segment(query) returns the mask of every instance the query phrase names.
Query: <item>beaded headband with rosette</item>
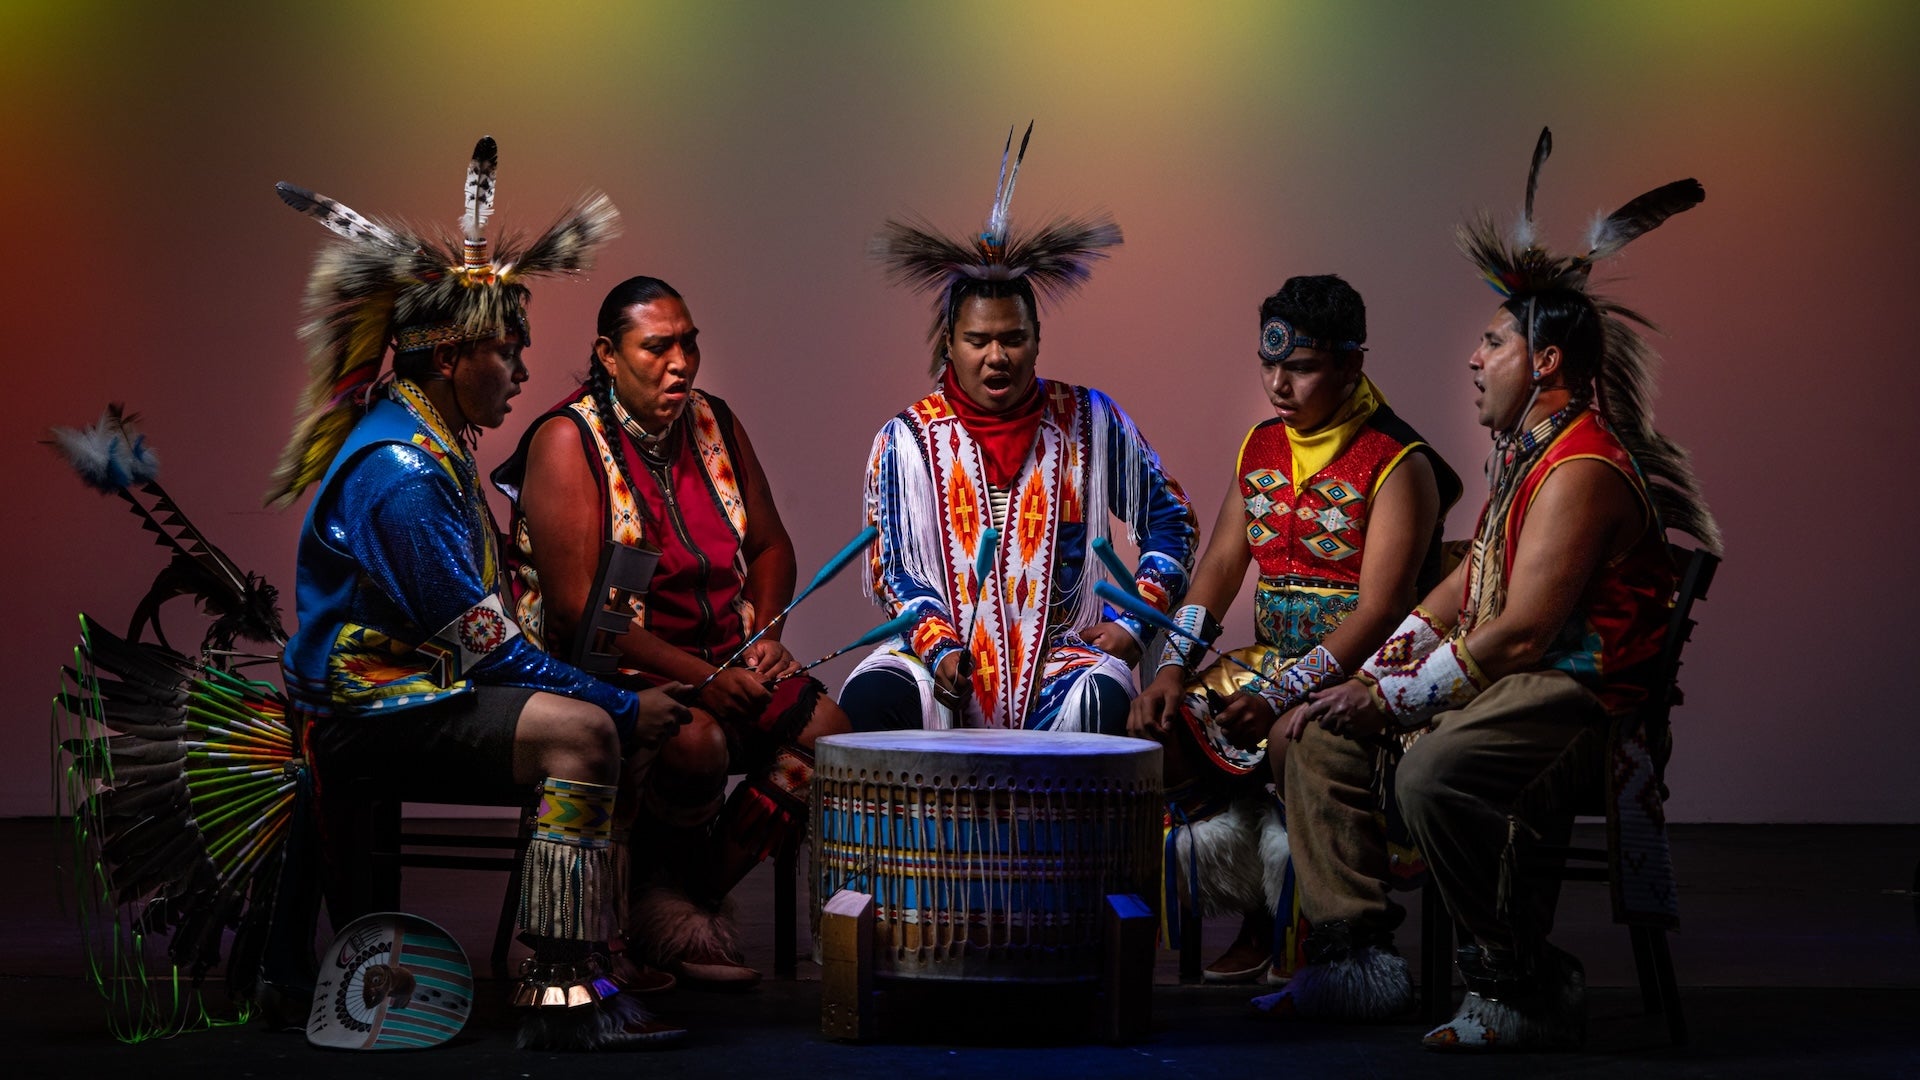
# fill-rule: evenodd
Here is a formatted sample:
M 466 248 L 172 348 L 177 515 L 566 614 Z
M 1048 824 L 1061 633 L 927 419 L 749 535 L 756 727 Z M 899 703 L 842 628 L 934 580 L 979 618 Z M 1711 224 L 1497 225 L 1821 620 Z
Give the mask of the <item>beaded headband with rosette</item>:
M 513 329 L 526 336 L 527 277 L 588 268 L 593 250 L 618 233 L 618 212 L 603 193 L 585 194 L 530 244 L 510 236 L 494 248 L 484 231 L 494 207 L 498 155 L 494 138 L 479 139 L 467 171 L 458 239 L 373 220 L 328 197 L 282 182 L 275 186 L 282 201 L 316 220 L 340 238 L 318 254 L 306 291 L 307 322 L 301 333 L 308 346 L 310 380 L 299 407 L 296 427 L 275 470 L 266 502 L 285 506 L 321 477 L 362 411 L 389 349 L 399 354 L 465 341 L 494 339 Z
M 1720 550 L 1720 532 L 1701 495 L 1685 450 L 1654 430 L 1651 404 L 1658 356 L 1633 324 L 1649 330 L 1658 329 L 1643 315 L 1591 290 L 1592 267 L 1675 215 L 1703 203 L 1704 187 L 1692 177 L 1662 185 L 1595 219 L 1587 235 L 1584 255 L 1555 255 L 1539 245 L 1534 220 L 1534 204 L 1540 172 L 1552 149 L 1551 131 L 1543 127 L 1531 158 L 1521 218 L 1510 236 L 1502 236 L 1486 212 L 1458 229 L 1458 245 L 1489 285 L 1506 300 L 1527 300 L 1550 293 L 1573 294 L 1592 304 L 1603 326 L 1603 343 L 1593 387 L 1595 405 L 1641 469 L 1656 511 L 1665 525 L 1691 534 L 1716 553 Z M 1533 325 L 1521 327 L 1532 349 Z
M 1119 225 L 1105 212 L 1057 219 L 1036 232 L 1015 234 L 1009 226 L 1010 202 L 1032 130 L 1031 122 L 1016 154 L 1012 154 L 1012 128 L 1003 151 L 999 180 L 984 231 L 971 240 L 957 240 L 941 234 L 925 221 L 888 220 L 870 245 L 871 254 L 886 265 L 891 279 L 912 289 L 934 292 L 932 324 L 929 331 L 936 372 L 944 362 L 942 350 L 957 285 L 967 281 L 1004 282 L 1025 281 L 1037 299 L 1052 303 L 1064 299 L 1089 278 L 1091 260 L 1105 257 L 1105 249 L 1123 243 Z
M 1340 353 L 1366 350 L 1361 342 L 1348 340 L 1326 341 L 1300 333 L 1288 320 L 1277 316 L 1269 318 L 1263 323 L 1258 352 L 1264 366 L 1283 363 L 1297 348 L 1324 349 Z

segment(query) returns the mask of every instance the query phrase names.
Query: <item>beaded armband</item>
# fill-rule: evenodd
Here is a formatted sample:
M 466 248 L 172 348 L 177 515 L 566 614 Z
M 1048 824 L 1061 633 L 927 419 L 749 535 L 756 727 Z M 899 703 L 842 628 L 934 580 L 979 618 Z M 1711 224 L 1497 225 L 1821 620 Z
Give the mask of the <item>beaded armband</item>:
M 1424 608 L 1415 607 L 1375 653 L 1364 662 L 1357 674 L 1370 677 L 1377 682 L 1384 671 L 1404 668 L 1423 659 L 1440 644 L 1442 637 L 1438 624 Z
M 1437 714 L 1464 706 L 1486 689 L 1490 682 L 1468 651 L 1463 634 L 1438 644 L 1424 656 L 1402 664 L 1380 664 L 1358 676 L 1369 688 L 1377 704 L 1395 720 L 1394 726 L 1403 732 L 1423 727 Z
M 499 595 L 494 592 L 463 612 L 434 636 L 437 641 L 458 647 L 459 655 L 459 671 L 466 672 L 494 652 L 505 646 L 521 633 L 520 627 L 507 613 Z
M 1313 648 L 1277 677 L 1277 685 L 1264 681 L 1255 681 L 1246 688 L 1261 697 L 1272 709 L 1276 717 L 1305 699 L 1310 694 L 1346 676 L 1338 661 L 1322 644 Z
M 1212 619 L 1204 606 L 1196 604 L 1186 604 L 1171 615 L 1174 624 L 1199 640 L 1168 632 L 1155 673 L 1172 665 L 1190 673 L 1197 664 L 1204 651 L 1203 641 L 1210 646 L 1223 630 L 1220 624 Z

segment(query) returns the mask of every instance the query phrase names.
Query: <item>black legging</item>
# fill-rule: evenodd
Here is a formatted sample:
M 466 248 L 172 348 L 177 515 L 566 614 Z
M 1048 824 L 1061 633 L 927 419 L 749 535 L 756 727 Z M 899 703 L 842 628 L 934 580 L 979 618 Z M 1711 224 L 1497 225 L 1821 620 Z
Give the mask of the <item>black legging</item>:
M 876 669 L 860 674 L 847 682 L 840 693 L 839 704 L 848 715 L 853 731 L 916 730 L 924 726 L 918 689 L 911 676 L 894 670 Z M 1096 730 L 1104 734 L 1125 735 L 1131 697 L 1117 680 L 1093 673 L 1093 691 L 1096 697 Z

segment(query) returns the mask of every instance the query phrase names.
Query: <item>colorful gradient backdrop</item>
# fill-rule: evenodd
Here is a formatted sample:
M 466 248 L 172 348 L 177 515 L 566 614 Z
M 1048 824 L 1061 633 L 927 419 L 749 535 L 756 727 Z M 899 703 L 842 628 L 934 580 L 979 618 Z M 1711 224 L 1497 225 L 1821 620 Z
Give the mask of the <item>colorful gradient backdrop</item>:
M 1014 211 L 1020 220 L 1101 203 L 1116 213 L 1129 239 L 1078 300 L 1047 316 L 1043 374 L 1100 385 L 1129 408 L 1211 521 L 1242 432 L 1267 414 L 1253 362 L 1257 301 L 1292 273 L 1344 273 L 1371 302 L 1370 373 L 1468 478 L 1475 503 L 1486 436 L 1472 424 L 1466 354 L 1495 301 L 1451 249 L 1451 225 L 1477 206 L 1516 210 L 1528 151 L 1543 122 L 1558 135 L 1540 203 L 1550 240 L 1571 246 L 1592 213 L 1680 175 L 1702 179 L 1709 201 L 1630 249 L 1616 293 L 1668 330 L 1660 424 L 1691 449 L 1728 539 L 1728 559 L 1689 655 L 1670 810 L 1681 821 L 1916 821 L 1917 730 L 1909 675 L 1919 518 L 1910 489 L 1912 322 L 1920 8 L 1908 3 L 1304 4 L 515 4 L 145 5 L 0 2 L 0 230 L 4 230 L 9 392 L 0 397 L 0 462 L 9 542 L 0 698 L 0 815 L 49 812 L 45 710 L 82 609 L 120 626 L 163 559 L 119 504 L 84 491 L 38 441 L 47 425 L 89 422 L 110 399 L 144 413 L 169 489 L 217 544 L 290 591 L 298 514 L 262 511 L 259 500 L 304 376 L 294 332 L 307 264 L 323 233 L 276 202 L 270 185 L 287 178 L 378 214 L 450 221 L 466 152 L 481 133 L 503 146 L 498 226 L 538 227 L 580 188 L 604 187 L 626 214 L 626 231 L 590 278 L 538 290 L 533 380 L 518 415 L 482 445 L 484 465 L 506 453 L 525 418 L 581 373 L 598 298 L 628 273 L 663 275 L 684 291 L 705 333 L 702 385 L 732 401 L 765 457 L 806 574 L 857 529 L 862 465 L 876 427 L 926 388 L 923 303 L 888 288 L 862 249 L 884 216 L 911 210 L 963 231 L 983 217 L 1007 124 L 1038 119 Z M 876 620 L 851 577 L 799 612 L 788 638 L 797 655 L 817 656 Z M 1460 507 L 1449 532 L 1469 530 L 1475 506 Z

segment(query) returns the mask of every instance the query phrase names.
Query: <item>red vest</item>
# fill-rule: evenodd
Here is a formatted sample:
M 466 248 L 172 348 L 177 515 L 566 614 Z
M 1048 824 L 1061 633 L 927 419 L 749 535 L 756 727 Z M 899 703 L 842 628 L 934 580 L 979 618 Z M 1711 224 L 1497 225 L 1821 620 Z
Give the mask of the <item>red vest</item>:
M 1256 590 L 1256 634 L 1259 641 L 1296 656 L 1311 650 L 1356 607 L 1371 499 L 1387 475 L 1409 452 L 1425 452 L 1433 462 L 1442 497 L 1442 516 L 1461 491 L 1458 479 L 1413 429 L 1382 404 L 1359 429 L 1350 444 L 1296 492 L 1291 485 L 1292 450 L 1282 421 L 1270 420 L 1253 429 L 1243 445 L 1237 468 L 1250 550 L 1262 576 Z M 1419 584 L 1422 591 L 1438 581 L 1441 532 L 1437 522 Z
M 1505 527 L 1505 562 L 1501 572 L 1508 581 L 1526 515 L 1542 484 L 1556 467 L 1570 461 L 1595 458 L 1617 469 L 1632 486 L 1643 508 L 1646 526 L 1627 552 L 1601 566 L 1590 580 L 1569 619 L 1542 662 L 1543 668 L 1567 671 L 1592 689 L 1612 713 L 1630 710 L 1648 698 L 1656 662 L 1663 647 L 1676 575 L 1661 526 L 1652 512 L 1644 481 L 1633 459 L 1597 411 L 1590 410 L 1568 424 L 1523 479 L 1511 505 Z
M 549 419 L 563 416 L 577 428 L 600 493 L 605 541 L 637 542 L 662 552 L 639 611 L 645 628 L 668 643 L 710 662 L 726 657 L 745 640 L 744 625 L 752 610 L 743 597 L 741 537 L 727 511 L 726 502 L 739 500 L 731 412 L 719 398 L 698 393 L 672 435 L 673 450 L 665 464 L 648 462 L 616 421 L 598 425 L 609 451 L 621 454 L 632 486 L 619 485 L 636 521 L 618 522 L 609 474 L 611 461 L 601 455 L 593 426 L 576 404 L 592 400 L 576 390 L 531 424 L 514 457 L 494 473 L 494 480 L 514 493 L 524 476 L 524 459 L 534 433 Z M 532 573 L 529 540 L 516 496 L 514 515 L 514 543 L 510 558 L 527 632 L 545 636 L 536 576 Z M 545 648 L 565 652 L 567 643 L 544 640 Z
M 609 434 L 617 431 L 645 532 L 662 553 L 646 594 L 645 629 L 672 645 L 710 662 L 726 658 L 746 637 L 735 602 L 745 584 L 734 568 L 740 542 L 713 492 L 691 437 L 684 429 L 675 436 L 675 450 L 665 465 L 651 465 L 617 424 Z M 606 477 L 600 476 L 601 489 L 605 491 Z

